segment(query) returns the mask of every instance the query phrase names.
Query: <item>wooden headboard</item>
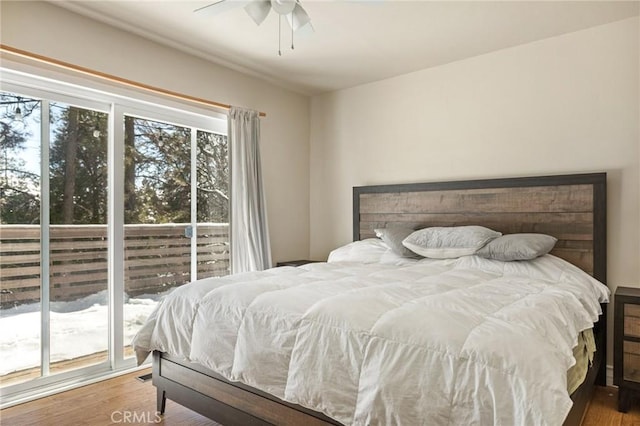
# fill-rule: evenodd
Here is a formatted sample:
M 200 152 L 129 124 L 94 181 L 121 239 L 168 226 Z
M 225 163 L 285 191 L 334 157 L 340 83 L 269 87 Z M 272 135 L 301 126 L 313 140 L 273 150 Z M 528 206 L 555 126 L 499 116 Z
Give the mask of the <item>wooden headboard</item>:
M 606 284 L 606 173 L 551 176 L 461 181 L 367 186 L 353 188 L 353 239 L 358 240 L 375 236 L 374 229 L 391 225 L 403 224 L 417 229 L 430 226 L 481 225 L 505 234 L 528 232 L 549 234 L 559 239 L 552 253 L 576 265 Z
M 481 225 L 507 234 L 524 232 L 543 233 L 555 236 L 558 240 L 552 253 L 576 265 L 606 285 L 606 173 L 585 174 L 427 183 L 368 186 L 353 188 L 353 241 L 375 236 L 374 229 L 396 224 L 407 225 L 416 229 L 432 226 Z M 606 386 L 606 345 L 607 337 L 606 304 L 602 304 L 602 314 L 593 328 L 597 347 L 593 364 L 584 383 L 571 396 L 574 406 L 565 423 L 579 425 L 591 397 L 593 384 Z

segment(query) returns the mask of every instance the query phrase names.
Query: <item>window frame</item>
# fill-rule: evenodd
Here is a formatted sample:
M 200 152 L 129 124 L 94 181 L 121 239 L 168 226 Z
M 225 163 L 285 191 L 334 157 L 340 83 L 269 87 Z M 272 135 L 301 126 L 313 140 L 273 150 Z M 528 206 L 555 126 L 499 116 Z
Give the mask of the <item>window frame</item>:
M 134 90 L 102 84 L 88 79 L 6 61 L 0 68 L 0 90 L 28 96 L 41 101 L 41 117 L 49 116 L 49 103 L 56 102 L 109 114 L 107 149 L 108 191 L 107 214 L 109 319 L 108 346 L 108 357 L 105 362 L 60 373 L 49 375 L 49 351 L 50 347 L 49 324 L 49 214 L 49 159 L 50 137 L 49 120 L 41 119 L 41 156 L 40 160 L 41 228 L 41 376 L 21 383 L 0 388 L 0 409 L 6 407 L 143 368 L 135 365 L 135 358 L 124 358 L 124 162 L 116 159 L 124 159 L 124 116 L 128 115 L 191 128 L 191 144 L 194 148 L 198 130 L 227 136 L 227 114 L 207 108 L 202 108 Z M 191 197 L 192 227 L 197 221 L 194 212 L 196 208 L 197 198 Z M 191 157 L 191 168 L 196 171 L 196 152 L 192 148 Z M 197 173 L 191 173 L 192 193 L 197 183 Z M 197 275 L 197 257 L 192 256 L 192 278 L 194 269 Z M 192 251 L 196 249 L 197 239 L 192 237 Z

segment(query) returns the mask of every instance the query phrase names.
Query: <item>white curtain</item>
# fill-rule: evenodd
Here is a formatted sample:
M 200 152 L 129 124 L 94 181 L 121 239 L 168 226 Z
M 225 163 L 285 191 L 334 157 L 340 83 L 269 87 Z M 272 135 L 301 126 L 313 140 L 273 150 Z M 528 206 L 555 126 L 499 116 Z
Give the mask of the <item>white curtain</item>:
M 259 146 L 260 134 L 260 121 L 258 112 L 235 107 L 231 107 L 229 112 L 228 129 L 228 140 L 230 152 L 231 186 L 231 220 L 230 229 L 231 251 L 231 263 L 232 273 L 261 270 L 270 268 L 272 263 L 267 222 L 266 206 L 261 173 L 261 166 Z

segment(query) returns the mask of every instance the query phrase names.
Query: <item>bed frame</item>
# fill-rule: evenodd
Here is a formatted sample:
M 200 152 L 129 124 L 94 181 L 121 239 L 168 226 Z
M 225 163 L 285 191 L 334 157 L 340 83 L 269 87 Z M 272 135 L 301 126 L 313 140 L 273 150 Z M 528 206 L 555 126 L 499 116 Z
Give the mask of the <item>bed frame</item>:
M 427 226 L 482 225 L 504 233 L 528 232 L 545 233 L 555 236 L 558 241 L 552 253 L 580 267 L 602 282 L 606 284 L 606 173 L 428 183 L 353 187 L 353 239 L 357 240 L 373 237 L 375 228 L 398 224 L 419 228 Z M 157 410 L 163 414 L 167 397 L 225 425 L 319 425 L 340 424 L 324 415 L 284 401 L 243 384 L 231 382 L 201 365 L 187 363 L 161 352 L 153 352 L 153 383 L 157 388 Z M 574 405 L 564 425 L 580 425 L 592 394 L 594 384 L 606 385 L 606 306 L 603 304 L 603 314 L 594 329 L 597 350 L 593 364 L 584 383 L 571 395 Z

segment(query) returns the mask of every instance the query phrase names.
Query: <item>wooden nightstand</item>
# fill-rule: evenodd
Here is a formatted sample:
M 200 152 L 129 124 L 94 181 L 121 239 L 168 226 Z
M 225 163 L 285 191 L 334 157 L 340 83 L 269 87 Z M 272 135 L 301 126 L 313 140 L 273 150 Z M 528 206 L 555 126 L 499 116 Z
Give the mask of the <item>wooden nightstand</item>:
M 640 395 L 640 288 L 618 287 L 615 294 L 614 335 L 614 384 L 619 387 L 618 396 L 618 411 L 627 412 L 634 397 Z
M 287 261 L 277 262 L 276 266 L 278 267 L 285 266 L 289 266 L 296 267 L 304 265 L 310 263 L 316 263 L 321 261 L 310 260 L 302 259 L 300 260 L 293 260 Z

